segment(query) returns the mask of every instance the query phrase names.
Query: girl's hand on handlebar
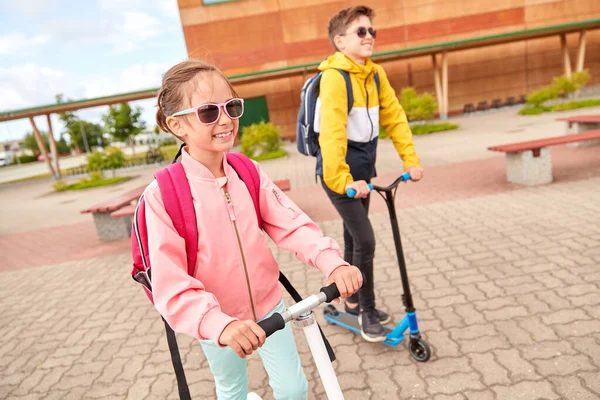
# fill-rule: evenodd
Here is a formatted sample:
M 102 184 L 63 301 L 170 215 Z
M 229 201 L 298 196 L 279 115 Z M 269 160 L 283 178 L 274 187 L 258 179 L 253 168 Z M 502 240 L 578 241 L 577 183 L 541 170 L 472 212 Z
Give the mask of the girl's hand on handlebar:
M 231 347 L 241 359 L 251 354 L 264 344 L 266 337 L 264 330 L 252 320 L 248 320 L 244 321 L 234 321 L 227 325 L 219 337 L 220 344 Z
M 340 293 L 342 299 L 344 299 L 357 292 L 363 284 L 363 277 L 359 269 L 355 266 L 345 265 L 337 268 L 332 272 L 328 279 L 327 284 L 335 283 Z M 340 303 L 340 298 L 333 300 L 337 303 Z
M 414 166 L 409 168 L 408 168 L 407 172 L 409 172 L 411 177 L 411 180 L 416 182 L 417 181 L 421 180 L 423 178 L 424 174 L 423 168 L 419 166 Z
M 356 181 L 349 184 L 345 186 L 345 192 L 349 189 L 354 189 L 356 192 L 356 196 L 355 194 L 354 198 L 365 198 L 369 195 L 370 191 L 370 189 L 368 186 L 367 182 L 363 180 L 359 180 L 361 181 Z

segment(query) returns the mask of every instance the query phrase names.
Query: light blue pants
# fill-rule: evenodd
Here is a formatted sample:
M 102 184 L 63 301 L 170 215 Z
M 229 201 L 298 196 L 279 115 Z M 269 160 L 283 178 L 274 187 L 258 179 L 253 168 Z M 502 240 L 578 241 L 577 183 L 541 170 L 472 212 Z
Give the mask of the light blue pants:
M 308 383 L 302 367 L 291 327 L 289 322 L 284 329 L 275 333 L 268 338 L 265 343 L 258 351 L 269 378 L 269 382 L 276 400 L 306 400 L 308 396 Z M 247 360 L 241 358 L 229 347 L 221 348 L 211 341 L 200 341 L 203 350 L 215 379 L 216 390 L 218 400 L 246 400 L 248 389 Z M 271 316 L 275 312 L 282 312 L 286 309 L 283 300 L 266 316 Z

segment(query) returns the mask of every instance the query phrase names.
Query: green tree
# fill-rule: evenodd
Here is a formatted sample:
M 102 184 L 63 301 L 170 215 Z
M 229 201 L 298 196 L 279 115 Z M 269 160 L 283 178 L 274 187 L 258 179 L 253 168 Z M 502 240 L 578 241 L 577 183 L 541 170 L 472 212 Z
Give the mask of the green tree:
M 33 132 L 28 132 L 21 143 L 23 147 L 30 150 L 35 154 L 40 154 L 40 150 L 34 135 Z M 61 135 L 61 139 L 57 143 L 57 148 L 58 154 L 65 154 L 69 153 L 69 147 L 64 138 Z M 49 141 L 48 132 L 40 132 L 47 149 L 49 146 Z
M 103 135 L 103 130 L 101 126 L 81 119 L 71 112 L 67 112 L 59 114 L 59 118 L 65 125 L 65 130 L 61 133 L 68 135 L 71 145 L 71 147 L 75 149 L 77 153 L 81 153 L 81 149 L 90 149 L 94 146 L 104 147 L 108 145 L 108 141 Z M 58 104 L 65 103 L 62 93 L 55 96 Z
M 135 142 L 135 136 L 145 129 L 146 125 L 145 122 L 141 118 L 141 108 L 139 107 L 132 109 L 128 103 L 120 103 L 122 104 L 109 106 L 109 113 L 103 116 L 103 120 L 105 125 L 105 130 L 117 141 L 131 144 L 133 153 Z

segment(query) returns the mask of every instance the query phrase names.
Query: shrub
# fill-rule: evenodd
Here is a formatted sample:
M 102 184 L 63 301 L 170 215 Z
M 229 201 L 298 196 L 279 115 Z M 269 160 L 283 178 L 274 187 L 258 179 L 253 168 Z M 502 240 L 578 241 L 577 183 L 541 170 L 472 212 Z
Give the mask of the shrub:
M 96 181 L 104 179 L 102 173 L 97 172 L 93 172 L 91 173 L 90 174 L 90 181 Z M 83 179 L 85 179 L 84 177 Z
M 528 105 L 534 108 L 539 107 L 545 102 L 558 97 L 558 91 L 555 87 L 548 86 L 537 90 L 531 93 L 527 97 L 527 105 Z
M 125 158 L 123 153 L 120 148 L 114 147 L 109 147 L 105 150 L 103 164 L 104 169 L 111 169 L 113 172 L 113 177 L 115 174 L 115 170 L 121 168 L 125 165 Z
M 58 192 L 67 190 L 68 186 L 66 182 L 63 180 L 57 180 L 53 185 L 53 189 Z
M 171 160 L 174 158 L 178 151 L 180 146 L 177 144 L 173 145 L 167 146 L 161 148 L 160 150 L 164 157 L 164 159 Z
M 262 121 L 259 123 L 242 128 L 242 133 L 240 141 L 241 145 L 241 152 L 249 157 L 262 156 L 279 151 L 282 143 L 281 134 L 279 128 L 275 126 L 270 122 L 266 123 Z
M 413 121 L 420 120 L 432 120 L 438 107 L 436 100 L 430 93 L 425 93 L 421 95 L 417 95 L 416 91 L 413 87 L 409 87 L 402 90 L 400 101 L 403 108 L 409 120 Z
M 570 78 L 565 75 L 553 78 L 551 85 L 543 87 L 531 93 L 527 97 L 527 104 L 531 109 L 524 112 L 520 112 L 521 115 L 533 115 L 541 113 L 548 110 L 541 111 L 537 108 L 541 106 L 547 101 L 561 97 L 565 97 L 578 91 L 581 89 L 590 81 L 591 77 L 588 69 L 573 73 Z
M 23 164 L 26 163 L 36 162 L 37 160 L 37 156 L 33 155 L 23 155 L 19 157 L 19 162 Z
M 584 70 L 573 73 L 571 78 L 575 87 L 576 92 L 587 85 L 591 79 L 591 74 L 590 74 L 588 69 L 584 69 Z
M 105 167 L 104 166 L 104 153 L 102 152 L 93 152 L 87 156 L 88 167 L 88 171 L 93 172 L 98 172 L 102 173 Z

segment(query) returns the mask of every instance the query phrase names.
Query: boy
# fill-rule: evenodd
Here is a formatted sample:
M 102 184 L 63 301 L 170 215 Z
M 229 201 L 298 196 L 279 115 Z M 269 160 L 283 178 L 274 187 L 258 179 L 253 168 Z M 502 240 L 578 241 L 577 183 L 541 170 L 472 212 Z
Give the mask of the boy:
M 343 220 L 346 262 L 359 267 L 365 276 L 363 287 L 354 295 L 348 298 L 345 304 L 346 311 L 359 316 L 363 339 L 372 342 L 384 341 L 386 333 L 382 325 L 392 320 L 387 313 L 376 309 L 373 282 L 373 260 L 375 248 L 374 233 L 368 217 L 369 191 L 367 184 L 376 175 L 375 166 L 377 142 L 380 124 L 385 128 L 413 181 L 419 181 L 424 174 L 416 154 L 407 118 L 383 69 L 371 60 L 377 30 L 371 26 L 375 11 L 365 6 L 352 6 L 344 9 L 330 19 L 328 30 L 330 41 L 337 52 L 318 66 L 323 73 L 320 84 L 319 106 L 320 114 L 315 117 L 315 123 L 320 125 L 319 136 L 320 153 L 317 157 L 317 173 L 327 194 Z M 345 78 L 337 69 L 349 72 L 353 90 L 354 104 L 349 115 Z M 357 195 L 352 200 L 345 195 L 348 188 L 356 189 Z M 379 91 L 376 82 L 376 72 L 379 83 Z

